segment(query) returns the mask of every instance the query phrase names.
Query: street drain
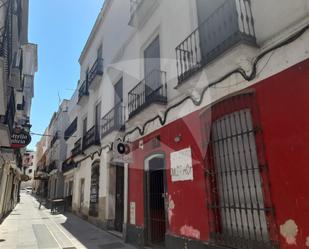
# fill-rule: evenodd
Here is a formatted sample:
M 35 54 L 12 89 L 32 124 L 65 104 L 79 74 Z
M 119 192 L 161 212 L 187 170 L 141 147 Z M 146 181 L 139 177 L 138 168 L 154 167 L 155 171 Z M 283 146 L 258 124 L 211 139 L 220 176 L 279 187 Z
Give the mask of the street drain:
M 112 243 L 101 245 L 99 245 L 99 248 L 102 249 L 117 249 L 124 248 L 125 246 L 124 244 L 117 242 L 116 243 Z
M 2 242 L 6 242 L 5 241 L 4 239 L 0 239 L 0 243 Z

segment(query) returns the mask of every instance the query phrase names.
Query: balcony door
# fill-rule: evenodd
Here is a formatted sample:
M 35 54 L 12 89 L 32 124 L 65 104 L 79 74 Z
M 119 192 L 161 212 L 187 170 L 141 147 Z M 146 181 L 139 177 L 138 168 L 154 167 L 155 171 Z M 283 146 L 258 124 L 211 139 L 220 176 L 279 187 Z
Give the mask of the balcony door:
M 82 129 L 83 133 L 83 135 L 82 133 L 83 137 L 86 135 L 87 131 L 87 118 L 86 116 L 83 120 L 83 131 Z
M 100 127 L 101 119 L 101 102 L 99 102 L 95 107 L 95 121 L 94 119 L 95 124 L 95 128 L 96 138 L 99 138 Z
M 160 69 L 161 69 L 160 60 L 160 45 L 159 36 L 157 36 L 144 51 L 144 64 L 145 86 L 145 96 L 146 98 L 153 94 L 156 90 L 160 88 L 161 84 Z
M 122 111 L 121 104 L 123 100 L 123 78 L 122 78 L 115 84 L 114 89 L 114 108 L 115 106 L 114 115 L 114 125 L 116 128 L 121 126 L 122 124 Z
M 99 189 L 100 169 L 100 161 L 96 161 L 92 164 L 91 169 L 91 173 L 90 192 L 90 198 L 89 215 L 95 217 L 99 216 L 98 215 L 99 209 Z
M 102 45 L 100 45 L 97 51 L 97 58 L 102 58 Z
M 236 6 L 236 1 L 232 0 L 197 0 L 197 9 L 199 30 L 199 34 L 201 50 L 202 61 L 206 64 L 215 57 L 217 52 L 221 49 L 222 44 L 225 43 L 231 39 L 233 40 L 233 36 L 238 29 L 238 20 Z

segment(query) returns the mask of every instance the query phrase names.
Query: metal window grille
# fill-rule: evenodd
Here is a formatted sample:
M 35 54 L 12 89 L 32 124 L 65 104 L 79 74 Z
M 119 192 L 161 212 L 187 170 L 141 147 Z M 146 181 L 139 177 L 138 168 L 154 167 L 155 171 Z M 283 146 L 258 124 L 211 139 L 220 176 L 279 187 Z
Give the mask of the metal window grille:
M 209 137 L 208 151 L 207 152 L 208 166 L 206 171 L 208 195 L 208 205 L 210 217 L 211 238 L 216 244 L 232 248 L 247 249 L 264 249 L 277 248 L 277 244 L 274 241 L 274 236 L 272 226 L 272 218 L 273 212 L 268 195 L 266 183 L 267 183 L 265 165 L 261 165 L 259 151 L 257 143 L 261 142 L 259 138 L 256 138 L 256 134 L 260 131 L 254 123 L 254 118 L 251 109 L 242 104 L 237 104 L 235 108 L 231 107 L 232 103 L 224 103 L 230 105 L 224 112 L 224 105 L 220 106 L 220 114 L 214 110 L 211 116 L 215 117 L 214 121 L 208 125 Z

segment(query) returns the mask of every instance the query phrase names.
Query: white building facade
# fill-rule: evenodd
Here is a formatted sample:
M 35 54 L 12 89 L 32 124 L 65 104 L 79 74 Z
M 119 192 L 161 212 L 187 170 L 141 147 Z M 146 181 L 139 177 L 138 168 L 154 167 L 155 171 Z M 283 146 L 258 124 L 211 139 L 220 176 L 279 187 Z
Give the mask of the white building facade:
M 305 82 L 308 76 L 309 4 L 306 0 L 287 1 L 263 0 L 210 0 L 124 1 L 106 0 L 80 57 L 81 72 L 77 90 L 69 103 L 70 114 L 67 130 L 67 196 L 72 195 L 72 210 L 100 227 L 118 232 L 128 241 L 140 246 L 163 245 L 167 248 L 287 248 L 294 246 L 305 248 L 308 227 L 297 213 L 289 213 L 291 209 L 303 214 L 308 212 L 306 205 L 294 205 L 298 199 L 309 197 L 305 187 L 298 189 L 298 183 L 304 184 L 306 171 L 304 156 L 307 147 L 299 142 L 293 134 L 297 132 L 307 141 L 307 136 L 300 128 L 309 125 L 308 120 L 301 117 L 309 104 L 304 92 L 308 87 Z M 131 143 L 132 162 L 118 163 L 114 161 L 112 150 L 117 138 Z M 286 231 L 291 221 L 297 224 L 298 237 L 291 241 Z M 282 191 L 290 192 L 284 197 L 289 200 L 289 206 L 281 196 Z M 296 163 L 297 171 L 290 170 L 289 163 Z M 289 157 L 283 155 L 288 151 Z
M 8 1 L 0 1 L 0 93 L 0 183 L 0 218 L 5 215 L 13 209 L 19 200 L 19 191 L 20 183 L 23 178 L 22 165 L 22 154 L 26 151 L 25 147 L 30 141 L 30 117 L 31 103 L 34 93 L 34 75 L 38 69 L 37 52 L 37 45 L 28 42 L 28 16 L 29 0 L 10 0 Z M 25 137 L 24 144 L 20 144 L 16 143 L 15 138 L 21 136 Z

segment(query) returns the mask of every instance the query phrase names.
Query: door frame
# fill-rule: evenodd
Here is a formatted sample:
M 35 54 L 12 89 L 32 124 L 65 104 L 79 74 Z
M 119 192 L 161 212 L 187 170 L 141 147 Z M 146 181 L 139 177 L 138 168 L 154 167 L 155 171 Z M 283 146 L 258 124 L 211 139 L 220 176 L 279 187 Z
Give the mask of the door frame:
M 123 171 L 123 175 L 122 182 L 123 180 L 122 186 L 123 184 L 122 193 L 122 214 L 122 234 L 124 231 L 123 226 L 125 222 L 125 167 L 124 163 L 114 163 L 110 165 L 113 167 L 114 167 L 115 179 L 115 183 L 114 181 L 115 186 L 115 190 L 114 195 L 115 199 L 114 208 L 114 212 L 113 229 L 116 231 L 121 232 L 119 231 L 118 231 L 116 226 L 117 208 L 117 171 L 118 167 L 121 167 Z
M 90 183 L 89 208 L 89 213 L 88 211 L 89 216 L 94 217 L 98 217 L 99 215 L 99 200 L 100 188 L 100 184 L 101 164 L 100 160 L 95 160 L 91 165 L 91 170 Z M 91 201 L 92 179 L 93 181 L 94 174 L 97 169 L 98 173 L 98 176 L 96 176 L 98 181 L 97 180 L 96 189 L 97 193 L 96 201 L 95 203 Z M 92 210 L 93 207 L 95 207 L 95 211 Z
M 144 184 L 143 182 L 144 188 L 144 218 L 145 232 L 144 230 L 145 243 L 149 245 L 152 245 L 151 238 L 151 229 L 148 221 L 149 221 L 150 216 L 149 203 L 149 199 L 147 195 L 147 191 L 149 188 L 148 183 L 149 185 L 149 162 L 153 159 L 157 158 L 161 158 L 163 161 L 163 181 L 165 198 L 164 202 L 165 212 L 165 235 L 167 232 L 169 227 L 168 220 L 168 209 L 167 202 L 168 204 L 167 198 L 168 194 L 167 179 L 166 155 L 164 151 L 160 151 L 152 153 L 144 158 Z

